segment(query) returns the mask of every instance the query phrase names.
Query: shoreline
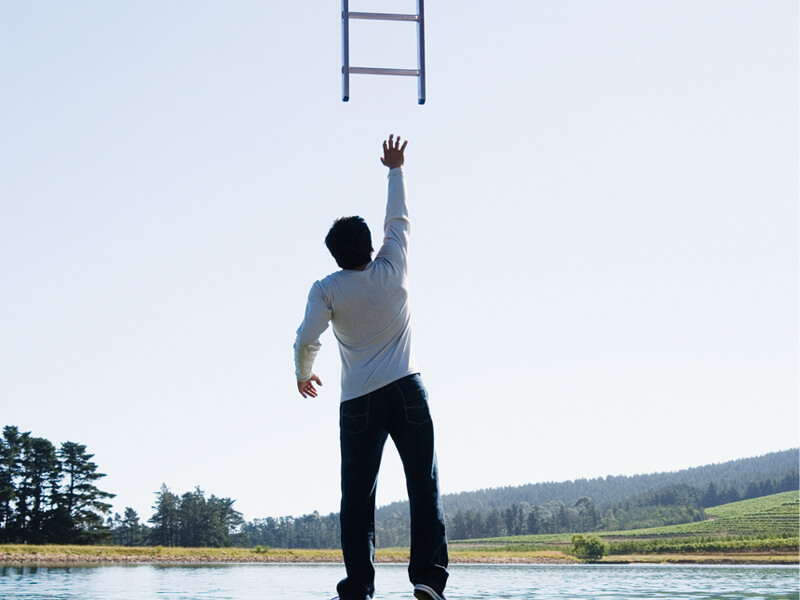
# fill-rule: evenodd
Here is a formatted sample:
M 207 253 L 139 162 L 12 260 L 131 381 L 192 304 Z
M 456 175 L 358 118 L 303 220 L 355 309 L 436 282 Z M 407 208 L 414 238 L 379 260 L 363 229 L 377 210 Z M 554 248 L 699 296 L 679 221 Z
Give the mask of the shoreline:
M 240 548 L 193 548 L 70 546 L 15 546 L 0 546 L 0 566 L 7 567 L 56 566 L 173 565 L 292 564 L 343 564 L 340 550 L 272 549 L 262 551 Z M 611 565 L 644 564 L 729 565 L 781 565 L 800 566 L 800 558 L 796 553 L 788 552 L 757 553 L 751 552 L 672 554 L 641 554 L 605 556 L 601 561 L 581 561 L 561 551 L 480 552 L 455 550 L 451 552 L 450 565 L 515 564 L 521 565 L 556 564 L 606 564 Z M 381 564 L 408 564 L 409 556 L 407 549 L 386 549 L 377 551 L 375 562 Z

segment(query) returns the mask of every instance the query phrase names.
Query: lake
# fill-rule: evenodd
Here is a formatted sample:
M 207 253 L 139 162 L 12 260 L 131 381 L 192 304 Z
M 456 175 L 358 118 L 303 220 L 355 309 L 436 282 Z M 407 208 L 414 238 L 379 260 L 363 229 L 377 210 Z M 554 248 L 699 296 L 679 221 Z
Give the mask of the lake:
M 586 565 L 450 565 L 451 577 L 447 592 L 448 599 L 578 600 L 629 599 L 695 600 L 799 600 L 800 572 L 797 567 L 746 566 Z M 335 584 L 345 573 L 341 564 L 237 564 L 233 565 L 167 566 L 160 565 L 0 567 L 0 598 L 7 600 L 148 600 L 263 600 L 267 599 L 328 600 L 335 594 Z M 413 600 L 404 565 L 377 565 L 376 598 Z

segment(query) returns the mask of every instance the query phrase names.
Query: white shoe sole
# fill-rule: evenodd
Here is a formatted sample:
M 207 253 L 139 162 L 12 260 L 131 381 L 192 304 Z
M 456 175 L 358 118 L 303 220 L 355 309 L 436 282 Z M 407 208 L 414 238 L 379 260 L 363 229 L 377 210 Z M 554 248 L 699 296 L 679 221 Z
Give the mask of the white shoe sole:
M 414 596 L 419 600 L 445 600 L 445 598 L 430 587 L 426 585 L 422 584 L 416 584 L 414 590 Z

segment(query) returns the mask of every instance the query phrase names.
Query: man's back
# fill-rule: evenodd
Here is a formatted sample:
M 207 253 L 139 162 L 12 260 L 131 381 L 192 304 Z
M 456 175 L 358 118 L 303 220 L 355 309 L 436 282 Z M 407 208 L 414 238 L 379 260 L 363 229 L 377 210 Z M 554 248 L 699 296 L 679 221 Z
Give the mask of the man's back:
M 401 167 L 389 170 L 389 187 L 383 245 L 374 259 L 361 269 L 342 269 L 315 283 L 309 295 L 305 318 L 299 330 L 295 346 L 296 353 L 314 355 L 319 348 L 318 337 L 331 321 L 337 339 L 342 363 L 342 401 L 361 396 L 407 375 L 418 372 L 413 358 L 410 329 L 410 310 L 408 300 L 407 255 L 410 224 L 406 202 L 404 175 Z M 298 381 L 307 374 L 298 372 Z

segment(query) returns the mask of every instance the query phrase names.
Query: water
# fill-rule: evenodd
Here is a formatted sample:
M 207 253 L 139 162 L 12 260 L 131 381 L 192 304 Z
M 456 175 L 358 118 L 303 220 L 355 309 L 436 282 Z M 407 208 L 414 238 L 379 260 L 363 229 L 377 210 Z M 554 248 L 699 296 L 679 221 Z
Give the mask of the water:
M 470 599 L 555 600 L 655 599 L 662 600 L 799 600 L 800 572 L 797 567 L 738 566 L 590 565 L 452 565 L 447 595 L 450 600 Z M 124 566 L 0 567 L 0 599 L 11 600 L 252 600 L 258 599 L 327 600 L 335 594 L 335 584 L 345 573 L 342 565 L 310 565 L 240 564 L 236 565 L 171 566 L 146 565 Z M 377 565 L 377 599 L 396 600 L 413 598 L 404 565 Z

